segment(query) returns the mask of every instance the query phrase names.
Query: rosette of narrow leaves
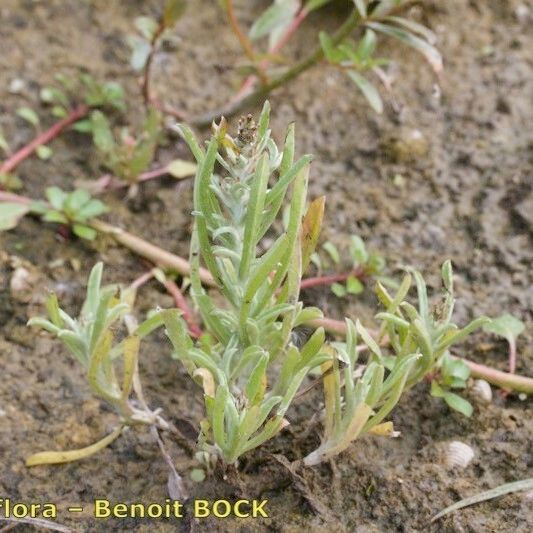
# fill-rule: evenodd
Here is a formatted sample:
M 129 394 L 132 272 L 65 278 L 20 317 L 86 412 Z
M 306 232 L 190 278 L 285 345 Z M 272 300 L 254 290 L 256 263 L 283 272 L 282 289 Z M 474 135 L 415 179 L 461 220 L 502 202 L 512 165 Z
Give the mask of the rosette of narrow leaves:
M 120 416 L 121 424 L 113 434 L 113 439 L 109 440 L 110 435 L 98 443 L 85 449 L 68 452 L 46 452 L 37 454 L 29 458 L 27 464 L 31 466 L 36 464 L 66 462 L 87 456 L 107 445 L 119 435 L 122 428 L 127 425 L 144 424 L 166 426 L 156 411 L 152 412 L 142 406 L 140 408 L 133 403 L 130 397 L 132 390 L 139 391 L 139 385 L 135 386 L 140 339 L 161 325 L 160 315 L 155 315 L 147 320 L 121 342 L 115 343 L 113 330 L 118 326 L 130 309 L 126 295 L 118 291 L 116 286 L 101 287 L 102 263 L 98 263 L 92 270 L 89 278 L 86 297 L 78 318 L 73 318 L 60 308 L 55 293 L 50 294 L 46 302 L 48 318 L 32 318 L 27 324 L 45 329 L 61 340 L 75 358 L 85 369 L 89 386 L 94 394 L 112 406 Z M 119 379 L 115 366 L 118 359 L 122 360 L 122 375 Z
M 191 339 L 181 318 L 171 310 L 162 313 L 177 358 L 181 360 L 193 378 L 203 385 L 207 419 L 203 422 L 201 440 L 205 441 L 208 450 L 217 454 L 227 463 L 234 463 L 240 455 L 258 446 L 275 435 L 284 425 L 284 416 L 308 371 L 331 357 L 323 352 L 324 330 L 319 328 L 301 349 L 291 343 L 291 331 L 307 319 L 321 315 L 315 308 L 304 309 L 298 298 L 302 270 L 311 255 L 308 244 L 315 232 L 312 227 L 303 235 L 302 230 L 310 156 L 304 156 L 294 163 L 294 128 L 290 127 L 281 153 L 269 135 L 269 107 L 266 103 L 257 126 L 250 117 L 241 122 L 238 134 L 234 139 L 227 134 L 224 120 L 217 128 L 204 151 L 196 141 L 188 128 L 181 126 L 181 132 L 197 160 L 199 168 L 194 188 L 194 209 L 195 223 L 191 247 L 191 273 L 192 295 L 209 333 L 196 342 Z M 262 254 L 258 249 L 263 238 L 270 230 L 279 213 L 286 195 L 290 198 L 288 223 L 284 232 Z M 220 306 L 201 286 L 199 272 L 201 259 L 210 271 L 225 300 Z
M 333 352 L 333 359 L 325 362 L 321 366 L 325 400 L 324 417 L 324 433 L 320 447 L 304 458 L 304 464 L 311 466 L 329 459 L 343 451 L 356 439 L 369 432 L 381 435 L 396 436 L 392 423 L 383 421 L 397 404 L 404 390 L 409 373 L 421 355 L 415 352 L 396 358 L 387 375 L 382 353 L 379 347 L 359 322 L 355 325 L 351 320 L 346 319 L 347 331 L 346 343 L 339 343 L 328 349 Z M 357 330 L 372 353 L 367 365 L 356 369 L 358 356 L 357 343 Z
M 50 187 L 44 192 L 49 204 L 41 202 L 35 202 L 31 207 L 32 211 L 42 215 L 43 220 L 70 226 L 74 234 L 83 239 L 91 240 L 96 237 L 96 231 L 87 224 L 89 220 L 102 214 L 109 210 L 104 203 L 97 199 L 93 199 L 87 191 L 82 189 L 78 189 L 70 193 L 64 191 L 57 187 Z
M 470 372 L 467 366 L 459 359 L 452 359 L 449 352 L 451 346 L 462 341 L 472 332 L 490 321 L 487 317 L 477 318 L 461 329 L 451 321 L 455 302 L 453 291 L 453 275 L 451 262 L 446 260 L 441 270 L 445 296 L 437 306 L 430 308 L 426 284 L 421 274 L 416 271 L 406 275 L 396 295 L 392 297 L 381 283 L 377 283 L 376 294 L 386 310 L 375 316 L 383 321 L 381 333 L 387 335 L 396 357 L 401 357 L 416 350 L 422 354 L 421 359 L 412 370 L 407 381 L 407 387 L 411 387 L 427 376 L 432 376 L 432 394 L 445 400 L 450 407 L 468 416 L 472 413 L 472 407 L 466 400 L 454 393 L 450 389 L 464 388 Z M 414 276 L 418 298 L 418 309 L 405 300 L 412 281 Z

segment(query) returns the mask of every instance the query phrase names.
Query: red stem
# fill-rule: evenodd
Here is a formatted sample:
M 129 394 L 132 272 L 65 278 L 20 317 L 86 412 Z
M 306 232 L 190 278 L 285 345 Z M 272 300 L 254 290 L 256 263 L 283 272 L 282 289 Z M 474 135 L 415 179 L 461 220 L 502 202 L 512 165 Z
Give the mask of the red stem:
M 284 33 L 276 43 L 270 51 L 270 53 L 274 54 L 280 51 L 286 44 L 290 38 L 293 34 L 298 28 L 305 19 L 309 13 L 306 9 L 302 8 L 299 12 L 295 17 Z
M 137 277 L 129 286 L 129 288 L 133 290 L 137 290 L 138 289 L 154 277 L 154 273 L 152 269 Z
M 25 205 L 29 205 L 32 203 L 32 199 L 24 196 L 3 191 L 0 190 L 0 201 L 5 202 L 15 203 Z
M 20 149 L 6 160 L 0 167 L 0 173 L 6 174 L 10 172 L 24 160 L 30 156 L 39 146 L 46 144 L 56 137 L 66 128 L 78 120 L 84 117 L 89 112 L 89 107 L 84 104 L 80 104 L 75 108 L 64 118 L 53 125 L 46 131 L 40 134 L 32 141 Z
M 130 186 L 131 184 L 125 181 L 117 179 L 113 179 L 112 175 L 106 174 L 98 178 L 97 182 L 102 183 L 102 190 L 105 189 L 115 190 Z M 168 174 L 168 166 L 164 166 L 153 170 L 142 173 L 138 176 L 138 182 L 142 182 L 157 178 Z
M 176 283 L 170 279 L 165 279 L 164 286 L 174 299 L 177 306 L 183 313 L 183 318 L 188 326 L 190 335 L 194 338 L 197 338 L 201 336 L 203 332 L 198 326 L 195 321 L 194 316 L 185 298 Z
M 300 289 L 306 289 L 314 287 L 326 285 L 330 285 L 336 283 L 346 281 L 350 277 L 355 277 L 361 280 L 364 276 L 364 273 L 362 269 L 357 269 L 347 273 L 337 274 L 313 277 L 302 279 L 300 285 Z
M 161 21 L 150 42 L 150 51 L 147 57 L 144 68 L 142 86 L 141 90 L 145 106 L 149 105 L 152 101 L 151 87 L 150 82 L 150 76 L 152 63 L 156 52 L 157 43 L 159 39 L 165 30 L 165 26 L 163 21 Z

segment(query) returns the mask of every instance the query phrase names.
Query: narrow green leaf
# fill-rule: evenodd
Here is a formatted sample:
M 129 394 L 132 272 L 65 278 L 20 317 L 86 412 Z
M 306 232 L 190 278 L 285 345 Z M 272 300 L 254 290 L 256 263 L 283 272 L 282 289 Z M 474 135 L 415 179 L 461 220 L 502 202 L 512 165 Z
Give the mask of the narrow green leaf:
M 504 484 L 492 489 L 482 492 L 470 497 L 461 500 L 447 507 L 432 518 L 432 522 L 450 513 L 465 507 L 478 503 L 503 496 L 510 493 L 526 490 L 533 490 L 533 478 L 523 480 Z
M 366 0 L 353 0 L 355 6 L 361 18 L 366 18 L 367 14 Z
M 381 360 L 383 357 L 381 350 L 379 346 L 367 330 L 358 319 L 356 322 L 356 329 L 362 339 L 371 351 L 373 353 Z
M 374 85 L 365 77 L 358 72 L 354 70 L 348 70 L 347 73 L 348 75 L 357 86 L 365 97 L 376 113 L 381 114 L 383 111 L 383 103 L 380 96 L 378 91 Z
M 274 3 L 264 11 L 252 26 L 249 33 L 250 39 L 257 40 L 269 34 L 273 31 L 281 27 L 285 27 L 289 24 L 299 8 L 299 0 L 282 0 Z
M 269 174 L 268 156 L 265 153 L 258 163 L 256 169 L 252 182 L 252 187 L 250 193 L 250 197 L 247 208 L 244 225 L 243 247 L 239 269 L 239 275 L 241 279 L 247 279 L 252 260 L 255 256 L 257 241 L 257 237 L 260 221 L 264 206 Z
M 426 41 L 407 31 L 397 27 L 377 22 L 368 22 L 367 26 L 379 32 L 383 33 L 399 40 L 411 47 L 422 53 L 433 69 L 436 73 L 440 73 L 443 69 L 442 58 L 438 50 Z
M 225 416 L 224 414 L 229 395 L 228 386 L 222 384 L 217 387 L 212 417 L 212 422 L 213 436 L 216 444 L 224 451 L 226 444 L 226 437 L 224 425 Z
M 93 136 L 93 141 L 98 149 L 105 153 L 110 152 L 115 148 L 115 141 L 108 121 L 104 114 L 98 110 L 94 110 L 90 116 L 91 122 L 91 128 Z
M 309 0 L 305 3 L 304 10 L 307 12 L 311 12 L 318 9 L 323 6 L 330 2 L 332 0 Z
M 327 253 L 336 265 L 340 262 L 340 257 L 339 252 L 337 248 L 332 242 L 328 241 L 322 245 L 322 249 L 327 252 Z
M 427 27 L 412 20 L 406 18 L 394 16 L 391 16 L 384 19 L 387 22 L 391 22 L 397 25 L 403 26 L 406 29 L 413 33 L 419 34 L 423 38 L 431 45 L 435 45 L 437 38 L 436 34 Z
M 266 379 L 266 370 L 269 360 L 269 356 L 264 352 L 260 357 L 256 365 L 252 371 L 246 385 L 245 392 L 249 402 L 256 403 L 256 397 L 260 391 Z
M 45 303 L 46 308 L 51 321 L 56 326 L 60 328 L 63 327 L 64 322 L 61 318 L 59 311 L 59 306 L 57 296 L 53 291 L 48 296 Z

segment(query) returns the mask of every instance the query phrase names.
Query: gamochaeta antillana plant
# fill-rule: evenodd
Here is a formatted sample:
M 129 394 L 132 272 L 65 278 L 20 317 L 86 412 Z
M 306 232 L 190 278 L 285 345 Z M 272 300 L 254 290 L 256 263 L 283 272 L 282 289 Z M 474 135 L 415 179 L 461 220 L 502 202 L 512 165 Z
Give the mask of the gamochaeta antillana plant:
M 324 420 L 324 434 L 321 446 L 304 459 L 305 465 L 313 465 L 330 458 L 345 450 L 354 440 L 368 432 L 391 436 L 396 435 L 391 422 L 381 423 L 398 402 L 403 391 L 410 371 L 420 357 L 414 346 L 414 352 L 395 359 L 389 374 L 385 378 L 385 365 L 380 348 L 358 321 L 356 327 L 351 320 L 347 319 L 347 336 L 346 343 L 335 343 L 336 350 L 329 348 L 334 354 L 333 360 L 322 363 L 322 371 L 325 401 Z M 372 353 L 366 366 L 356 367 L 358 357 L 357 344 L 357 329 Z
M 407 380 L 406 387 L 411 387 L 426 377 L 430 377 L 432 382 L 432 396 L 443 398 L 450 407 L 468 416 L 472 415 L 472 407 L 466 400 L 450 390 L 464 388 L 470 373 L 469 369 L 463 361 L 451 357 L 449 350 L 452 345 L 462 341 L 473 331 L 491 321 L 486 317 L 476 318 L 463 328 L 459 328 L 452 320 L 455 301 L 453 290 L 453 274 L 451 260 L 443 263 L 441 271 L 443 283 L 444 297 L 435 307 L 430 307 L 426 284 L 421 274 L 416 270 L 406 275 L 396 295 L 392 297 L 381 283 L 377 283 L 376 294 L 386 310 L 375 316 L 383 321 L 381 335 L 387 335 L 396 357 L 402 357 L 416 349 L 422 354 L 420 361 L 413 369 Z M 412 276 L 415 280 L 418 299 L 418 309 L 405 300 L 412 282 Z
M 322 363 L 322 370 L 325 400 L 324 433 L 321 446 L 304 460 L 305 464 L 312 465 L 329 458 L 347 448 L 352 441 L 365 433 L 371 432 L 384 435 L 395 436 L 392 423 L 381 423 L 398 402 L 403 392 L 427 377 L 432 379 L 431 394 L 436 397 L 442 397 L 450 407 L 468 416 L 473 412 L 469 402 L 451 390 L 465 387 L 470 371 L 464 362 L 457 358 L 452 358 L 449 352 L 451 346 L 463 340 L 473 331 L 490 321 L 485 317 L 477 318 L 461 329 L 451 321 L 454 306 L 452 265 L 447 260 L 442 267 L 445 295 L 443 300 L 435 309 L 430 309 L 426 285 L 421 274 L 417 271 L 405 276 L 395 296 L 391 296 L 379 281 L 375 292 L 387 311 L 377 313 L 376 318 L 382 322 L 378 343 L 358 321 L 355 326 L 349 319 L 346 323 L 347 340 L 344 344 L 335 343 L 336 352 L 333 360 Z M 357 332 L 361 336 L 364 348 L 372 353 L 365 367 L 355 368 L 357 357 Z M 413 275 L 415 279 L 418 297 L 418 310 L 405 299 L 411 286 Z M 379 344 L 386 337 L 389 348 L 387 352 Z
M 181 131 L 197 160 L 199 167 L 194 190 L 194 229 L 191 246 L 192 294 L 209 333 L 195 343 L 188 334 L 185 323 L 172 311 L 163 312 L 163 318 L 177 358 L 182 361 L 191 376 L 203 385 L 207 418 L 202 424 L 202 440 L 205 448 L 228 464 L 234 463 L 241 455 L 273 437 L 285 425 L 284 416 L 304 378 L 311 369 L 331 358 L 322 351 L 325 337 L 323 328 L 318 329 L 301 349 L 291 343 L 291 332 L 306 319 L 320 315 L 319 310 L 306 308 L 298 300 L 302 270 L 308 263 L 313 248 L 311 234 L 302 231 L 310 157 L 304 156 L 294 163 L 294 128 L 290 127 L 281 153 L 269 135 L 269 107 L 266 103 L 257 126 L 250 116 L 242 121 L 236 139 L 228 136 L 224 120 L 216 129 L 205 151 L 201 148 L 188 128 L 181 126 Z M 286 196 L 290 198 L 290 209 L 287 227 L 266 251 L 259 252 L 262 239 L 271 229 Z M 225 299 L 221 306 L 201 286 L 199 274 L 200 260 L 209 269 Z
M 59 463 L 77 460 L 92 454 L 108 445 L 121 434 L 124 427 L 143 424 L 168 430 L 168 425 L 162 418 L 158 410 L 152 411 L 145 405 L 138 375 L 138 356 L 140 339 L 162 324 L 158 314 L 148 319 L 120 342 L 115 342 L 114 330 L 124 319 L 130 309 L 128 293 L 119 290 L 117 286 L 101 287 L 103 265 L 99 262 L 92 270 L 89 278 L 86 297 L 78 318 L 73 318 L 60 308 L 55 294 L 51 293 L 46 302 L 49 319 L 33 318 L 29 321 L 29 325 L 37 326 L 50 332 L 58 338 L 85 369 L 89 386 L 94 394 L 111 405 L 120 417 L 120 422 L 112 433 L 100 441 L 84 449 L 65 452 L 44 452 L 33 455 L 27 461 L 28 466 L 50 463 Z M 119 359 L 122 363 L 122 377 L 118 378 L 116 368 Z M 137 397 L 132 399 L 132 392 Z

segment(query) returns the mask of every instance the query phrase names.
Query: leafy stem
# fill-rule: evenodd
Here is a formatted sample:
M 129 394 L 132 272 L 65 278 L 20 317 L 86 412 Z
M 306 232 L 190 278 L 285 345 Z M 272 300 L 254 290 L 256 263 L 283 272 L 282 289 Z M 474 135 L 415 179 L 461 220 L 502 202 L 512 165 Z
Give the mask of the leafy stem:
M 297 77 L 301 74 L 321 61 L 324 57 L 324 53 L 322 48 L 319 44 L 309 55 L 291 67 L 282 74 L 266 83 L 240 99 L 214 111 L 206 113 L 190 119 L 188 123 L 198 126 L 204 126 L 209 124 L 214 120 L 221 116 L 230 116 L 236 113 L 245 107 L 253 105 L 262 100 L 272 91 Z M 361 24 L 361 17 L 355 8 L 335 33 L 332 38 L 333 44 L 338 44 L 354 30 L 357 26 Z

